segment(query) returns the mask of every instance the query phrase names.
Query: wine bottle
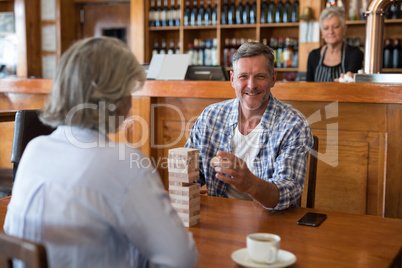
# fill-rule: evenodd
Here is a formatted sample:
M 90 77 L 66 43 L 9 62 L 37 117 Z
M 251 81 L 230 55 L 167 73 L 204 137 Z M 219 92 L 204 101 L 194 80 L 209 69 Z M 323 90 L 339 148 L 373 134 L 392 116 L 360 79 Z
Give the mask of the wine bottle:
M 250 0 L 253 2 L 250 5 L 250 24 L 255 24 L 256 22 L 256 14 L 257 16 L 256 4 L 255 0 Z
M 236 20 L 235 23 L 238 24 L 242 24 L 243 10 L 242 0 L 239 0 L 238 3 L 238 4 L 235 11 L 235 16 Z
M 400 40 L 399 38 L 395 38 L 394 41 L 392 56 L 392 68 L 401 68 L 402 66 L 400 64 L 401 53 Z
M 208 39 L 205 43 L 204 54 L 204 65 L 209 66 L 213 65 L 212 64 L 212 40 Z
M 283 15 L 284 5 L 282 1 L 283 0 L 278 0 L 278 3 L 276 8 L 275 17 L 275 22 L 278 23 L 282 23 L 283 21 Z
M 268 6 L 267 5 L 266 0 L 262 0 L 261 6 L 260 23 L 267 23 Z
M 161 22 L 161 26 L 167 26 L 168 24 L 168 0 L 164 0 L 164 6 L 160 14 L 161 14 L 160 16 Z
M 277 68 L 283 68 L 283 59 L 284 43 L 284 38 L 280 37 L 278 39 L 277 57 Z
M 270 2 L 268 6 L 267 23 L 275 23 L 276 21 L 275 22 L 276 7 L 274 1 L 275 0 L 270 0 Z
M 159 44 L 157 40 L 155 40 L 154 43 L 154 47 L 152 52 L 152 56 L 159 54 Z
M 150 9 L 149 12 L 149 25 L 150 27 L 154 27 L 155 25 L 155 11 L 156 13 L 155 4 L 155 0 L 152 0 L 151 3 Z
M 214 38 L 212 42 L 212 46 L 211 51 L 212 63 L 210 63 L 214 66 L 215 66 L 219 65 L 218 60 L 218 52 L 217 48 L 218 44 L 218 39 L 216 38 Z
M 291 17 L 291 22 L 299 22 L 299 18 L 300 4 L 298 0 L 294 0 L 292 8 Z
M 291 67 L 296 68 L 298 67 L 298 61 L 299 55 L 298 46 L 298 42 L 297 40 L 293 40 L 293 48 L 292 59 L 292 63 Z
M 191 26 L 195 26 L 197 23 L 197 0 L 193 0 L 193 4 L 190 15 L 190 24 Z
M 202 65 L 200 66 L 204 65 L 204 55 L 205 45 L 205 41 L 201 39 L 199 40 L 198 57 L 198 61 L 197 65 Z
M 175 20 L 175 24 L 176 26 L 180 26 L 180 19 L 181 15 L 180 2 L 182 0 L 178 0 L 177 3 L 176 11 Z
M 290 2 L 290 0 L 286 0 L 285 5 L 284 3 L 283 14 L 283 21 L 284 23 L 288 23 L 291 22 L 291 18 L 292 6 Z
M 200 0 L 200 6 L 198 10 L 197 17 L 197 25 L 200 26 L 205 25 L 205 13 L 204 0 Z
M 167 52 L 167 54 L 171 55 L 174 54 L 174 40 L 172 40 L 174 39 L 170 40 L 169 48 Z
M 393 51 L 391 43 L 391 39 L 389 38 L 388 37 L 385 41 L 385 44 L 383 52 L 383 68 L 391 68 L 392 66 L 392 57 L 393 59 L 392 53 Z
M 175 52 L 175 54 L 180 54 L 181 53 L 180 50 L 181 44 L 179 39 L 177 42 L 177 46 Z
M 229 38 L 225 38 L 225 45 L 223 51 L 223 66 L 225 67 L 229 67 L 230 50 L 229 43 Z
M 245 5 L 243 1 L 242 10 L 243 8 L 242 17 L 242 23 L 245 24 L 249 24 L 250 22 L 250 10 L 251 6 L 249 5 L 248 0 L 246 0 L 246 1 Z
M 161 11 L 162 13 L 161 4 L 161 0 L 158 0 L 157 2 L 157 6 L 154 17 L 155 19 L 155 25 L 156 27 L 160 27 L 161 25 Z
M 228 17 L 227 15 L 228 20 L 228 24 L 235 24 L 236 22 L 235 17 L 236 15 L 235 0 L 231 0 L 231 3 L 228 10 Z
M 186 1 L 184 12 L 183 25 L 185 26 L 189 26 L 190 24 L 190 17 L 191 11 L 190 6 L 190 2 L 191 1 L 187 0 Z
M 349 10 L 348 14 L 349 18 L 350 21 L 354 21 L 358 19 L 358 5 L 357 0 L 352 0 L 351 2 L 350 0 L 349 6 Z
M 274 65 L 276 68 L 277 64 L 277 53 L 278 45 L 278 41 L 276 37 L 271 36 L 270 41 L 270 47 L 273 51 L 274 57 Z
M 161 43 L 161 50 L 160 48 L 159 54 L 166 54 L 167 53 L 166 48 L 166 41 L 163 39 Z
M 207 6 L 205 10 L 204 17 L 204 24 L 207 25 L 212 25 L 212 13 L 211 0 L 208 0 L 207 2 Z
M 168 17 L 168 24 L 169 26 L 173 26 L 175 25 L 176 15 L 176 10 L 174 4 L 175 6 L 175 0 L 171 0 L 170 8 L 168 14 L 169 14 Z
M 218 17 L 217 15 L 218 5 L 217 0 L 215 0 L 214 8 L 212 10 L 212 14 L 211 18 L 212 22 L 212 25 L 217 25 L 217 21 Z
M 224 0 L 224 1 L 221 12 L 221 24 L 224 25 L 228 24 L 228 10 L 229 12 L 228 0 Z

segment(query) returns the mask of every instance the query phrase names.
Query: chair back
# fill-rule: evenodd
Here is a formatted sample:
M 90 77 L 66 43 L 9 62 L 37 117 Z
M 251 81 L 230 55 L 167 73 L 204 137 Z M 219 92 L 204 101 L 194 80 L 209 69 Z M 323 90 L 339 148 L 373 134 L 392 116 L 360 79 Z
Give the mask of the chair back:
M 7 235 L 7 234 L 0 232 L 0 258 L 5 257 L 9 268 L 13 267 L 12 266 L 12 259 L 19 259 L 24 263 L 26 268 L 46 268 L 48 267 L 46 251 L 44 246 L 27 240 Z
M 310 157 L 308 177 L 308 181 L 307 198 L 306 207 L 309 208 L 314 208 L 315 202 L 316 183 L 317 171 L 317 161 L 318 163 L 317 155 L 312 154 L 310 150 Z M 314 142 L 313 146 L 311 150 L 313 150 L 318 153 L 319 140 L 317 136 L 313 136 Z
M 15 179 L 15 177 L 21 157 L 28 143 L 34 138 L 41 135 L 48 135 L 53 132 L 54 128 L 45 125 L 39 120 L 39 116 L 40 110 L 19 110 L 15 116 L 15 121 L 14 134 L 12 148 L 11 161 L 14 165 L 13 166 L 13 182 Z

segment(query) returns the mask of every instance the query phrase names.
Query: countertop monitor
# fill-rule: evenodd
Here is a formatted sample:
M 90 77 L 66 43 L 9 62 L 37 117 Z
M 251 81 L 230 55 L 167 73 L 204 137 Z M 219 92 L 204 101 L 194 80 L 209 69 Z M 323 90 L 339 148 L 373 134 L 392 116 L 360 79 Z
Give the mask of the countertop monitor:
M 229 79 L 228 74 L 226 70 L 227 69 L 222 66 L 189 66 L 186 73 L 185 80 L 196 80 L 201 81 L 199 80 L 208 81 L 228 81 Z

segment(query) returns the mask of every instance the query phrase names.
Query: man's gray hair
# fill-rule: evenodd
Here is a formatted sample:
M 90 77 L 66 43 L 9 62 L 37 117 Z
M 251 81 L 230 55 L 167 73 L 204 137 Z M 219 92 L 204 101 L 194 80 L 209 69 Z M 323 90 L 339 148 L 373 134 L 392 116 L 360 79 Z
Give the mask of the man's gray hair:
M 40 117 L 42 122 L 53 127 L 61 125 L 68 125 L 95 129 L 106 133 L 114 129 L 108 129 L 109 123 L 109 116 L 114 116 L 116 111 L 124 105 L 127 105 L 127 98 L 131 98 L 131 93 L 141 87 L 146 79 L 144 70 L 126 44 L 116 38 L 106 37 L 91 37 L 79 41 L 72 45 L 62 56 L 56 71 L 49 100 Z M 104 124 L 100 124 L 100 117 L 105 119 Z M 104 111 L 101 111 L 100 106 L 104 107 Z
M 331 6 L 327 8 L 326 8 L 321 12 L 319 22 L 321 30 L 322 30 L 322 24 L 324 19 L 328 19 L 334 16 L 338 17 L 341 23 L 343 29 L 345 27 L 346 23 L 346 17 L 344 9 L 340 7 L 335 6 Z
M 267 67 L 270 74 L 272 76 L 274 69 L 274 65 L 275 59 L 273 51 L 270 47 L 261 43 L 257 42 L 247 42 L 242 45 L 241 45 L 233 56 L 233 69 L 234 73 L 236 73 L 237 65 L 238 60 L 242 58 L 252 57 L 255 56 L 264 55 L 267 61 Z

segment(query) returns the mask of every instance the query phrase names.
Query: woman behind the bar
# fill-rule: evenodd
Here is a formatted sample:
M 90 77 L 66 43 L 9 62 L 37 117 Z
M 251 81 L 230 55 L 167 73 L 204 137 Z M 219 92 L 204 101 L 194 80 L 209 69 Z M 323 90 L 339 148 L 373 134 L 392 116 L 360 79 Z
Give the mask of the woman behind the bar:
M 345 74 L 353 78 L 354 74 L 358 72 L 362 67 L 364 55 L 360 49 L 349 45 L 343 40 L 346 32 L 346 18 L 344 10 L 339 7 L 333 6 L 323 10 L 320 16 L 320 27 L 325 43 L 322 47 L 311 51 L 308 58 L 307 71 L 307 81 L 325 82 L 336 81 L 341 77 L 343 78 Z
M 49 101 L 41 116 L 42 122 L 57 128 L 51 135 L 38 137 L 30 142 L 24 152 L 17 173 L 4 227 L 6 233 L 43 244 L 47 252 L 49 267 L 195 267 L 198 254 L 191 235 L 184 227 L 176 212 L 170 204 L 169 197 L 162 184 L 157 172 L 149 165 L 150 161 L 142 152 L 123 143 L 116 143 L 109 140 L 106 134 L 116 132 L 127 116 L 131 107 L 132 91 L 140 88 L 145 80 L 144 71 L 128 47 L 118 39 L 107 37 L 95 37 L 82 40 L 70 47 L 62 57 L 56 72 Z

